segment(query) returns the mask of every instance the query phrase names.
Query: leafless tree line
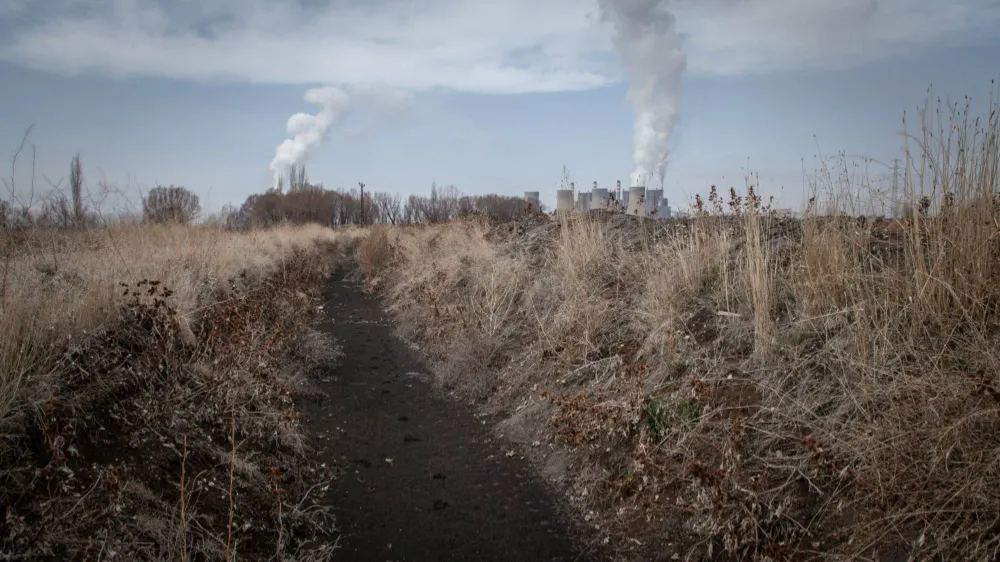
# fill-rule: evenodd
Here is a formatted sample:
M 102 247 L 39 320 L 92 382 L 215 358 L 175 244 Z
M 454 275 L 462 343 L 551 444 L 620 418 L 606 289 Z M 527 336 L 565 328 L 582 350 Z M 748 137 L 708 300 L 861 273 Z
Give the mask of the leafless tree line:
M 172 222 L 187 223 L 199 217 L 201 208 L 198 196 L 186 188 L 172 185 L 154 187 L 141 197 L 141 214 L 134 214 L 121 210 L 108 217 L 102 213 L 102 208 L 108 200 L 124 194 L 108 186 L 107 182 L 99 181 L 96 190 L 89 190 L 86 185 L 83 162 L 79 153 L 72 158 L 69 166 L 68 185 L 64 185 L 62 178 L 54 182 L 42 176 L 47 188 L 39 189 L 36 168 L 36 147 L 28 142 L 33 128 L 29 127 L 13 154 L 9 177 L 2 178 L 4 193 L 0 194 L 0 228 L 5 231 L 50 227 L 61 228 L 86 228 L 100 225 L 130 222 L 146 222 L 157 223 Z M 27 185 L 18 185 L 19 167 L 29 156 L 31 166 Z
M 359 184 L 359 188 L 347 190 L 329 190 L 320 185 L 309 183 L 303 169 L 298 167 L 289 176 L 289 181 L 280 180 L 278 186 L 263 193 L 251 195 L 239 209 L 228 205 L 220 214 L 219 221 L 231 228 L 260 227 L 283 223 L 298 223 L 313 222 L 330 226 L 348 225 L 437 223 L 472 214 L 480 215 L 496 220 L 509 220 L 524 212 L 529 205 L 520 198 L 497 195 L 463 196 L 455 186 L 432 184 L 429 196 L 410 195 L 405 201 L 397 194 L 365 190 L 364 184 Z M 283 188 L 286 184 L 290 187 L 286 192 Z
M 438 223 L 469 215 L 480 215 L 497 221 L 509 220 L 526 211 L 529 205 L 520 198 L 497 195 L 468 196 L 463 194 L 453 185 L 432 184 L 429 196 L 411 195 L 404 200 L 399 194 L 367 190 L 362 182 L 356 188 L 331 190 L 310 182 L 303 166 L 297 166 L 274 188 L 248 197 L 241 206 L 226 205 L 219 213 L 205 218 L 207 222 L 230 228 L 264 227 L 285 223 L 297 224 L 311 222 L 331 226 L 348 225 Z M 28 142 L 31 132 L 29 127 L 13 155 L 9 178 L 1 178 L 7 192 L 0 195 L 0 226 L 4 230 L 20 230 L 43 227 L 82 228 L 114 223 L 189 223 L 201 217 L 201 204 L 198 195 L 184 187 L 171 185 L 154 187 L 141 196 L 141 208 L 132 213 L 117 213 L 113 216 L 102 216 L 101 203 L 115 193 L 102 181 L 96 194 L 87 190 L 83 162 L 78 153 L 70 161 L 67 187 L 61 179 L 54 183 L 45 178 L 49 188 L 44 196 L 36 196 L 35 147 Z M 25 189 L 17 189 L 18 168 L 29 156 L 31 160 L 30 185 Z

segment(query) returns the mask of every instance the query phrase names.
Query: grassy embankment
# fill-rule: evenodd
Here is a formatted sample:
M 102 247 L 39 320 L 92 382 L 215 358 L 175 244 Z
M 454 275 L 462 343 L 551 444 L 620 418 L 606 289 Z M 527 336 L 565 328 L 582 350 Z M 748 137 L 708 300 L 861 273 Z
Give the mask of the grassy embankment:
M 626 553 L 649 560 L 696 554 L 732 559 L 992 559 L 1000 548 L 1000 321 L 1000 217 L 997 194 L 1000 159 L 1000 117 L 995 110 L 980 122 L 944 109 L 945 119 L 929 114 L 918 137 L 911 139 L 906 190 L 913 211 L 906 220 L 860 220 L 847 216 L 867 194 L 846 175 L 829 174 L 823 195 L 838 206 L 837 216 L 778 220 L 755 195 L 734 196 L 729 207 L 714 197 L 693 220 L 659 223 L 621 216 L 595 215 L 558 220 L 536 217 L 494 227 L 475 221 L 374 231 L 361 247 L 361 263 L 372 285 L 386 292 L 406 334 L 435 361 L 441 381 L 506 418 L 499 430 L 523 443 L 548 475 L 567 484 L 568 496 Z
M 236 233 L 206 227 L 138 226 L 107 229 L 7 232 L 0 244 L 4 260 L 0 329 L 0 420 L 5 438 L 0 447 L 0 502 L 6 510 L 0 523 L 0 550 L 20 558 L 89 559 L 125 558 L 178 560 L 225 559 L 325 559 L 336 539 L 329 512 L 312 504 L 328 476 L 303 461 L 305 434 L 294 399 L 307 389 L 306 374 L 336 356 L 334 347 L 311 329 L 320 290 L 347 236 L 313 225 Z

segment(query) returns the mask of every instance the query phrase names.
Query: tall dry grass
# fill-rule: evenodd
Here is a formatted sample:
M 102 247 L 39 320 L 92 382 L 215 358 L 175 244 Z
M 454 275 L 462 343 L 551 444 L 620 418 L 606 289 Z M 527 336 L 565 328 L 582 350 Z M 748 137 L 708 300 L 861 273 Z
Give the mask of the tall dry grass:
M 394 251 L 389 236 L 387 227 L 376 226 L 365 237 L 360 240 L 358 247 L 357 260 L 362 274 L 370 278 L 375 278 L 391 265 Z
M 510 414 L 545 391 L 561 395 L 556 434 L 591 443 L 590 468 L 574 474 L 595 495 L 591 508 L 603 509 L 619 533 L 642 542 L 676 531 L 653 524 L 676 525 L 694 534 L 693 547 L 747 559 L 995 559 L 1000 553 L 1000 380 L 1000 200 L 1000 113 L 994 99 L 986 117 L 976 121 L 966 109 L 948 106 L 923 112 L 905 161 L 908 214 L 899 219 L 861 220 L 845 211 L 878 207 L 866 181 L 831 173 L 822 187 L 833 216 L 809 212 L 799 220 L 777 219 L 751 196 L 732 201 L 730 216 L 719 216 L 722 205 L 688 223 L 669 224 L 652 236 L 644 225 L 598 217 L 571 217 L 501 239 L 470 222 L 392 232 L 401 254 L 389 289 L 395 307 L 421 326 L 423 340 L 445 365 L 471 326 L 482 325 L 494 348 L 505 348 L 509 363 L 465 363 L 453 380 L 486 380 L 497 389 L 523 371 Z M 622 514 L 639 507 L 644 524 L 626 523 Z M 630 488 L 617 479 L 624 472 L 643 485 Z M 600 439 L 613 435 L 631 437 L 613 442 Z
M 56 357 L 66 348 L 116 323 L 124 300 L 121 283 L 132 285 L 141 280 L 159 281 L 173 292 L 171 299 L 182 316 L 194 321 L 200 309 L 226 298 L 226 279 L 243 275 L 253 282 L 280 271 L 293 252 L 336 238 L 333 230 L 317 226 L 287 227 L 263 231 L 233 232 L 206 227 L 170 226 L 135 226 L 107 229 L 79 230 L 42 230 L 18 237 L 12 234 L 3 241 L 2 253 L 8 257 L 4 265 L 0 319 L 0 431 L 9 431 L 17 419 L 54 393 L 60 384 Z

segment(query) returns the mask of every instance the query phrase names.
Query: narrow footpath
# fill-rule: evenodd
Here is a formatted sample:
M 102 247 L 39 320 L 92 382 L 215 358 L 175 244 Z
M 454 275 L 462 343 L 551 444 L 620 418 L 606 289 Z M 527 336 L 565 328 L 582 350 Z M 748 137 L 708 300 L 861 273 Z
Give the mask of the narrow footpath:
M 334 337 L 345 353 L 317 384 L 325 397 L 303 405 L 316 437 L 315 444 L 324 460 L 344 470 L 331 487 L 327 499 L 333 507 L 343 536 L 335 559 L 346 561 L 590 561 L 600 559 L 583 533 L 562 514 L 552 491 L 519 455 L 508 456 L 509 447 L 494 437 L 489 426 L 476 419 L 471 409 L 443 394 L 432 382 L 430 373 L 418 354 L 396 336 L 378 298 L 366 294 L 341 271 L 332 276 L 325 293 L 325 318 L 320 328 Z

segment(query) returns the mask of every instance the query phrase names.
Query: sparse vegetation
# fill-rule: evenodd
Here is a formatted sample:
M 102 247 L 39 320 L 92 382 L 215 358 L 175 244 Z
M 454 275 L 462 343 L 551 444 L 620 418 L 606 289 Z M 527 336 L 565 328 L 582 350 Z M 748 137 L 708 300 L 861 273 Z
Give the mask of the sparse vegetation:
M 384 284 L 403 331 L 431 356 L 444 383 L 507 418 L 503 428 L 528 425 L 510 433 L 549 466 L 573 466 L 557 476 L 583 511 L 599 513 L 596 523 L 629 558 L 800 559 L 889 559 L 990 560 L 1000 555 L 999 510 L 1000 436 L 1000 320 L 1000 198 L 1000 115 L 995 108 L 981 121 L 959 107 L 944 105 L 921 114 L 920 133 L 910 138 L 905 187 L 913 210 L 899 220 L 844 214 L 859 207 L 864 188 L 847 174 L 828 170 L 802 220 L 772 214 L 755 184 L 723 201 L 713 188 L 706 201 L 698 198 L 693 220 L 660 222 L 604 212 L 555 220 L 534 214 L 497 227 L 477 218 L 426 227 L 393 229 L 388 238 L 399 253 Z
M 0 250 L 5 257 L 0 337 L 0 422 L 5 438 L 0 447 L 0 554 L 21 559 L 101 559 L 113 555 L 146 560 L 316 560 L 330 558 L 336 539 L 329 507 L 316 503 L 331 475 L 305 461 L 305 434 L 294 399 L 308 390 L 306 374 L 333 359 L 337 350 L 309 326 L 323 279 L 335 262 L 337 245 L 350 236 L 313 225 L 241 233 L 175 224 L 80 230 L 6 230 Z
M 773 213 L 758 184 L 695 198 L 693 219 L 656 221 L 612 211 L 550 218 L 512 197 L 463 197 L 456 188 L 433 186 L 429 197 L 325 190 L 297 168 L 287 183 L 195 227 L 187 224 L 201 212 L 196 195 L 181 187 L 154 188 L 143 201 L 143 223 L 101 228 L 89 217 L 79 156 L 70 165 L 71 198 L 1 202 L 3 270 L 0 303 L 0 460 L 0 556 L 39 559 L 126 557 L 141 559 L 329 559 L 335 540 L 330 508 L 318 500 L 332 474 L 304 460 L 305 434 L 294 398 L 309 392 L 305 374 L 336 357 L 336 348 L 310 328 L 318 288 L 336 259 L 352 255 L 370 288 L 385 291 L 402 331 L 434 361 L 441 383 L 502 418 L 501 431 L 521 445 L 626 559 L 881 560 L 992 560 L 1000 556 L 1000 351 L 1000 114 L 994 106 L 983 120 L 970 118 L 967 107 L 940 105 L 919 115 L 919 134 L 909 137 L 901 218 L 865 217 L 865 187 L 844 170 L 824 168 L 803 218 L 791 219 Z

